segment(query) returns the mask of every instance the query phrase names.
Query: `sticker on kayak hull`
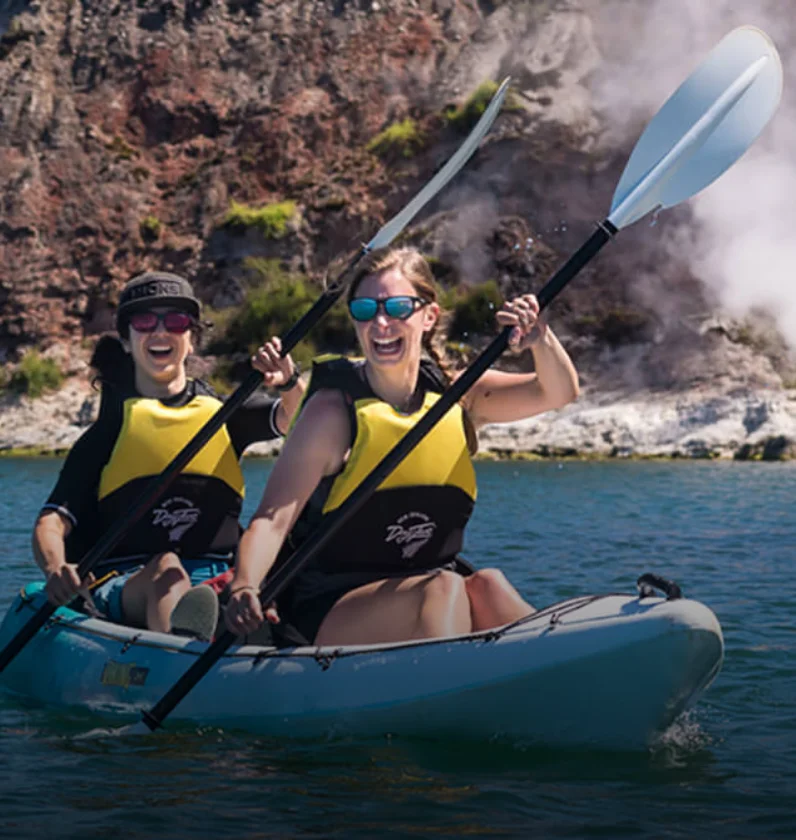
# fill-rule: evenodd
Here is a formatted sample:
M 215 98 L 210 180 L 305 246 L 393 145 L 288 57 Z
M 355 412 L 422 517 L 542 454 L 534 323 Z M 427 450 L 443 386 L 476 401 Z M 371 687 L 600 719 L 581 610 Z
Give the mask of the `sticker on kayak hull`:
M 105 665 L 101 675 L 101 683 L 110 686 L 117 686 L 126 689 L 132 686 L 141 686 L 145 684 L 149 672 L 149 668 L 136 666 L 135 663 L 120 663 L 109 660 Z

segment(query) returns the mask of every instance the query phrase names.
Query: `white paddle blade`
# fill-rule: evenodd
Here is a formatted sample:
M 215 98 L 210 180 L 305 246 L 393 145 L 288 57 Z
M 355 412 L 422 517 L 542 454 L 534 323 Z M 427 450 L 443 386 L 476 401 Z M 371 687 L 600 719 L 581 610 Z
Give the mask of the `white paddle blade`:
M 674 206 L 703 190 L 738 160 L 757 138 L 777 109 L 782 91 L 782 66 L 775 45 L 765 33 L 754 27 L 744 26 L 731 31 L 669 99 L 648 125 L 635 147 L 615 192 L 608 220 L 620 230 L 653 210 Z
M 487 134 L 499 111 L 508 90 L 510 78 L 506 77 L 498 88 L 481 117 L 461 146 L 445 165 L 399 214 L 382 227 L 365 247 L 368 252 L 388 245 L 423 207 L 429 201 L 456 175 L 477 149 L 483 137 Z

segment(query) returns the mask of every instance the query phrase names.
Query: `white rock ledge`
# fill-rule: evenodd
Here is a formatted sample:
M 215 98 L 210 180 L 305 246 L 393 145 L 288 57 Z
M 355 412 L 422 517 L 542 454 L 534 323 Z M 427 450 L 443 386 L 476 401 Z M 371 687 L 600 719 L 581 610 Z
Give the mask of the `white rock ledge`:
M 729 393 L 701 388 L 682 392 L 586 393 L 575 403 L 559 411 L 509 425 L 485 427 L 480 434 L 482 450 L 505 454 L 525 452 L 541 455 L 562 455 L 606 457 L 766 458 L 776 459 L 796 456 L 796 391 L 736 389 Z
M 527 454 L 545 457 L 604 457 L 761 458 L 773 460 L 796 457 L 796 390 L 759 389 L 736 387 L 729 391 L 708 386 L 683 391 L 587 392 L 576 402 L 560 411 L 517 423 L 487 426 L 480 433 L 481 453 L 500 456 Z M 72 381 L 59 392 L 36 399 L 7 395 L 0 400 L 0 450 L 62 451 L 69 448 L 92 420 L 98 407 L 98 395 L 87 386 Z M 259 456 L 277 453 L 281 445 L 277 442 L 251 446 L 246 453 Z

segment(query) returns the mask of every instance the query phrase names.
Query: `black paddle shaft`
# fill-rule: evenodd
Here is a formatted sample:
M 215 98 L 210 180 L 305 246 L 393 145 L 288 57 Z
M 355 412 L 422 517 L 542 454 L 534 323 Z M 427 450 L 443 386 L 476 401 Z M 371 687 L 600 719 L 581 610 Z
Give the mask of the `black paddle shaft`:
M 128 513 L 107 530 L 79 562 L 77 572 L 83 581 L 98 562 L 109 554 L 131 527 L 135 525 L 162 496 L 185 467 L 245 401 L 262 384 L 262 374 L 253 370 L 218 410 L 172 460 L 162 472 L 148 483 Z M 350 261 L 337 280 L 291 328 L 282 339 L 282 357 L 286 356 L 336 302 L 346 287 L 344 279 L 362 258 L 370 251 L 366 245 Z M 43 604 L 0 653 L 0 674 L 7 666 L 54 614 L 58 607 L 49 602 Z
M 505 327 L 432 407 L 374 468 L 335 512 L 330 515 L 323 528 L 317 529 L 266 582 L 260 592 L 260 601 L 265 606 L 275 599 L 288 585 L 304 566 L 320 552 L 362 506 L 376 489 L 450 409 L 507 349 L 513 327 Z M 225 630 L 202 654 L 157 703 L 151 710 L 142 713 L 142 721 L 152 731 L 160 727 L 165 719 L 239 637 Z M 618 231 L 607 219 L 564 265 L 542 289 L 538 297 L 541 312 Z

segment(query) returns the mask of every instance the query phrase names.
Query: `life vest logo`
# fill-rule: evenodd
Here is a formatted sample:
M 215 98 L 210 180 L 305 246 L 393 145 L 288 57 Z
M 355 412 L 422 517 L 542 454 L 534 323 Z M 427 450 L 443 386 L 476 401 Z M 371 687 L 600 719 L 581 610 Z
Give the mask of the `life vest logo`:
M 182 497 L 172 497 L 162 503 L 160 507 L 154 509 L 152 522 L 154 526 L 169 529 L 168 538 L 171 543 L 178 542 L 183 536 L 198 520 L 201 512 L 199 508 L 195 507 L 191 501 Z
M 393 524 L 387 526 L 386 543 L 392 542 L 401 547 L 401 555 L 403 559 L 411 559 L 431 540 L 438 524 L 432 520 L 424 513 L 414 511 L 403 515 Z

